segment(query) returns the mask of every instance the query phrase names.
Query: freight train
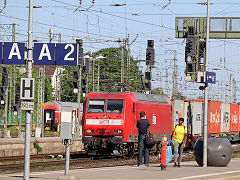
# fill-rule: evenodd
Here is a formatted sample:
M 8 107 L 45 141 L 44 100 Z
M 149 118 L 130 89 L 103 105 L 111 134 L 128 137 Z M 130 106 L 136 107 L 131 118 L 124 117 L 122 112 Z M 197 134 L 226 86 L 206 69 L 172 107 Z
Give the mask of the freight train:
M 156 143 L 151 149 L 157 153 L 160 149 L 161 138 L 164 136 L 170 140 L 174 126 L 177 124 L 179 116 L 185 119 L 184 124 L 188 131 L 188 136 L 187 143 L 188 147 L 192 147 L 197 138 L 202 136 L 203 127 L 203 100 L 196 99 L 188 100 L 172 100 L 172 102 L 166 97 L 160 95 L 136 93 L 130 92 L 118 93 L 94 92 L 93 93 L 89 93 L 84 103 L 82 124 L 83 130 L 83 141 L 85 148 L 89 153 L 98 154 L 110 154 L 116 152 L 125 155 L 131 155 L 137 150 L 138 132 L 136 125 L 140 111 L 145 111 L 146 115 L 150 122 L 150 131 L 153 135 Z M 240 138 L 239 134 L 240 128 L 239 115 L 239 105 L 223 103 L 214 101 L 209 101 L 208 122 L 208 132 L 209 137 L 225 137 L 232 141 L 238 141 Z

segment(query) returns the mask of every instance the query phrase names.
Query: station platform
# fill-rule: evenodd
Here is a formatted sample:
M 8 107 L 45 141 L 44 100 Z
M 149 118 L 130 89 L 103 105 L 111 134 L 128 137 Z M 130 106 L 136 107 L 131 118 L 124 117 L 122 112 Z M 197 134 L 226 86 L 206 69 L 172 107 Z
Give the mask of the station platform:
M 109 167 L 99 168 L 81 169 L 81 167 L 78 169 L 71 169 L 69 172 L 69 176 L 74 176 L 74 179 L 78 179 L 82 180 L 93 179 L 116 180 L 125 179 L 158 180 L 180 180 L 191 179 L 195 180 L 202 179 L 213 179 L 222 180 L 226 179 L 231 180 L 240 180 L 240 159 L 232 159 L 227 167 L 199 167 L 195 161 L 182 162 L 181 167 L 173 167 L 173 163 L 169 164 L 166 171 L 162 171 L 159 164 L 152 164 L 148 167 L 127 166 Z M 64 175 L 64 170 L 60 170 L 58 171 L 36 172 L 30 172 L 30 179 L 38 180 L 43 179 L 47 180 L 58 179 L 68 179 L 62 175 Z M 0 180 L 6 179 L 10 180 L 15 179 L 23 179 L 23 173 L 18 173 L 16 174 L 10 174 L 0 175 Z

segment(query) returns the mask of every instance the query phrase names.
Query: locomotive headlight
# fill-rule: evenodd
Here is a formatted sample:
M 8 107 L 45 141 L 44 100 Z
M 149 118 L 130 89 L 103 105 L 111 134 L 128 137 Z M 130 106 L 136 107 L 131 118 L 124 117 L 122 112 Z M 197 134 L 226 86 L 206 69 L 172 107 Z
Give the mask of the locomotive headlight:
M 121 130 L 114 130 L 114 133 L 121 133 L 123 131 Z
M 94 130 L 87 130 L 87 133 L 94 133 Z

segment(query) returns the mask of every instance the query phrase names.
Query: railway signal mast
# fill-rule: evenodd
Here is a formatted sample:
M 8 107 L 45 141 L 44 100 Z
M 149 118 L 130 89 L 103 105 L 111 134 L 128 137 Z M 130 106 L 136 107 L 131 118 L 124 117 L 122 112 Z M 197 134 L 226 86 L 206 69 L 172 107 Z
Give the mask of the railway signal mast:
M 154 67 L 155 61 L 155 53 L 154 44 L 154 40 L 148 40 L 147 44 L 146 55 L 146 64 L 147 68 L 146 66 L 145 77 L 145 91 L 147 94 L 151 94 L 151 88 L 152 72 L 152 68 Z

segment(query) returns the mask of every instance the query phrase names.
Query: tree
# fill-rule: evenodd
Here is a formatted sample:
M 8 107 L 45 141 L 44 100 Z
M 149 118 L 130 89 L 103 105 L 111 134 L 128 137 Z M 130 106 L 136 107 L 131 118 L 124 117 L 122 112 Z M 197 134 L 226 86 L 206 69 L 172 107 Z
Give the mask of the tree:
M 176 92 L 175 99 L 186 99 L 186 96 L 183 96 L 182 93 L 177 90 Z
M 113 92 L 120 91 L 121 87 L 121 53 L 122 49 L 120 48 L 108 48 L 106 49 L 101 49 L 101 50 L 94 53 L 93 54 L 94 57 L 101 55 L 105 57 L 105 59 L 101 59 L 99 63 L 100 63 L 100 73 L 101 71 L 100 80 L 100 91 L 108 91 Z M 130 91 L 141 91 L 142 89 L 142 85 L 140 75 L 142 73 L 139 69 L 137 65 L 137 63 L 131 56 L 130 59 L 130 74 L 127 71 L 127 51 L 128 50 L 124 49 L 124 80 L 123 89 L 127 89 L 128 84 L 127 83 L 127 79 L 129 75 L 130 75 Z M 97 72 L 97 68 L 95 68 L 95 75 Z
M 44 101 L 46 102 L 54 100 L 54 99 L 52 94 L 53 90 L 51 83 L 51 79 L 48 75 L 45 79 L 45 94 Z
M 100 80 L 99 82 L 100 86 L 99 90 L 102 91 L 116 92 L 120 91 L 121 87 L 121 48 L 109 48 L 105 49 L 102 49 L 99 51 L 92 53 L 87 53 L 92 57 L 96 57 L 99 55 L 106 57 L 103 59 L 99 59 Z M 78 67 L 72 66 L 67 66 L 64 71 L 61 80 L 61 100 L 64 101 L 77 102 L 77 94 L 73 94 L 73 71 L 78 71 Z M 131 87 L 130 91 L 141 91 L 142 87 L 140 75 L 141 73 L 138 68 L 136 61 L 135 62 L 131 56 L 130 61 L 130 68 L 131 66 L 130 75 L 130 87 Z M 88 75 L 88 93 L 93 91 L 93 61 L 90 61 L 91 66 L 90 67 L 90 75 Z M 124 75 L 125 73 L 124 80 L 123 88 L 125 91 L 127 86 L 126 82 L 127 72 L 126 68 L 127 64 L 127 56 L 126 58 L 127 52 L 125 48 L 124 67 Z M 94 82 L 95 86 L 94 90 L 97 91 L 98 64 L 97 59 L 94 64 Z M 84 74 L 82 72 L 82 78 Z M 83 102 L 83 98 L 82 99 Z
M 70 66 L 66 66 L 64 72 L 63 70 L 63 75 L 61 77 L 61 101 L 72 102 L 77 102 L 77 94 L 74 94 L 73 89 L 73 71 L 75 71 L 79 68 L 78 67 Z
M 163 88 L 159 87 L 158 88 L 154 88 L 152 91 L 152 94 L 163 95 L 164 96 L 168 96 L 163 92 Z

